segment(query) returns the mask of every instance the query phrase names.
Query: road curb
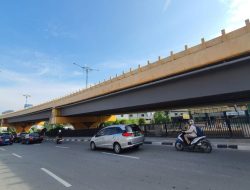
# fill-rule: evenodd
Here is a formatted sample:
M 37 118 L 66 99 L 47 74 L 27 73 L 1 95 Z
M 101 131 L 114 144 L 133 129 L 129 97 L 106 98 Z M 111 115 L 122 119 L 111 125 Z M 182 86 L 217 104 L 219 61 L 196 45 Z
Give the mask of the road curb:
M 242 150 L 249 150 L 250 152 L 250 146 L 243 145 L 233 144 L 212 144 L 213 148 L 220 149 L 227 149 Z M 172 146 L 174 146 L 175 143 L 173 142 L 159 142 L 149 141 L 145 141 L 144 144 L 157 145 Z
M 213 148 L 218 149 L 222 149 L 239 150 L 250 151 L 250 144 L 249 146 L 245 145 L 233 144 L 214 144 L 212 143 Z M 175 142 L 165 141 L 164 142 L 158 141 L 160 142 L 154 141 L 144 141 L 144 144 L 149 145 L 166 146 L 174 146 Z M 88 142 L 91 140 L 89 139 L 68 138 L 65 138 L 67 139 L 63 139 L 63 141 L 70 142 Z M 54 138 L 48 138 L 44 140 L 51 141 L 56 141 L 56 139 Z

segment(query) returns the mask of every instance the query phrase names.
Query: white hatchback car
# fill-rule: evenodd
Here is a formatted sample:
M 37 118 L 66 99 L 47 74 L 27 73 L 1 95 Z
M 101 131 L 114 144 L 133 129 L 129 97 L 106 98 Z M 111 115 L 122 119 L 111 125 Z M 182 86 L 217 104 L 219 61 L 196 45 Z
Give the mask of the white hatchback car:
M 139 148 L 139 146 L 143 145 L 144 141 L 144 136 L 141 130 L 137 125 L 133 124 L 129 125 L 114 125 L 101 129 L 96 135 L 91 138 L 90 142 L 90 146 L 91 150 L 95 150 L 97 148 L 104 148 L 113 149 L 115 153 L 119 154 L 123 149 L 132 148 Z

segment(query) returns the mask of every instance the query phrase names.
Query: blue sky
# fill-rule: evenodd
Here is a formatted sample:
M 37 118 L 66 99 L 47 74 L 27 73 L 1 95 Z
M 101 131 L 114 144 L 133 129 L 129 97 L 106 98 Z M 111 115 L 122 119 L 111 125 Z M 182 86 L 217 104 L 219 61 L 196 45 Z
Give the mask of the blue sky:
M 10 109 L 22 109 L 24 102 L 23 94 L 30 94 L 29 103 L 36 104 L 61 96 L 85 87 L 85 78 L 81 70 L 71 63 L 75 62 L 81 65 L 86 65 L 100 70 L 90 73 L 88 82 L 92 85 L 110 77 L 136 67 L 140 64 L 145 65 L 148 59 L 152 62 L 156 60 L 158 56 L 164 57 L 168 56 L 170 51 L 176 52 L 182 50 L 185 44 L 191 46 L 199 43 L 201 38 L 210 39 L 220 34 L 220 30 L 224 28 L 228 31 L 244 26 L 244 20 L 250 17 L 250 4 L 248 0 L 168 0 L 35 0 L 0 1 L 0 105 L 0 112 Z

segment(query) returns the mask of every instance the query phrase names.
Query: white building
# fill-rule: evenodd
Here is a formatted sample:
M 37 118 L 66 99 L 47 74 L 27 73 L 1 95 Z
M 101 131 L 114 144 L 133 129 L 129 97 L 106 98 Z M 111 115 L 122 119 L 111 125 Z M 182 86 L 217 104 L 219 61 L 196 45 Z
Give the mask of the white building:
M 134 113 L 126 114 L 116 115 L 116 116 L 118 120 L 125 119 L 138 119 L 143 118 L 147 121 L 145 122 L 150 122 L 153 118 L 154 112 L 145 112 L 141 113 Z

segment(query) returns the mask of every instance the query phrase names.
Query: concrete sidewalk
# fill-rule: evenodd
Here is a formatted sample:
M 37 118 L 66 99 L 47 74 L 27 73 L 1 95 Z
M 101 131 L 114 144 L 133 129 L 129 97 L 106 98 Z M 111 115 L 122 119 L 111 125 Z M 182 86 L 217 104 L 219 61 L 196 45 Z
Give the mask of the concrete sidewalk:
M 242 150 L 246 150 L 250 151 L 250 139 L 220 139 L 216 138 L 218 139 L 208 139 L 211 143 L 213 147 L 213 148 L 224 149 L 231 149 Z M 176 138 L 160 137 L 145 137 L 145 141 L 144 144 L 163 146 L 174 146 Z M 90 141 L 91 137 L 66 137 L 65 136 L 64 141 L 69 142 L 86 142 Z M 55 141 L 55 138 L 48 138 L 48 137 L 44 139 L 50 141 Z
M 220 139 L 216 138 L 210 139 L 208 138 L 214 148 L 218 148 L 244 150 L 249 150 L 250 152 L 250 139 Z M 160 137 L 146 137 L 145 140 L 145 144 L 160 145 L 170 145 L 174 146 L 174 145 L 176 138 Z

